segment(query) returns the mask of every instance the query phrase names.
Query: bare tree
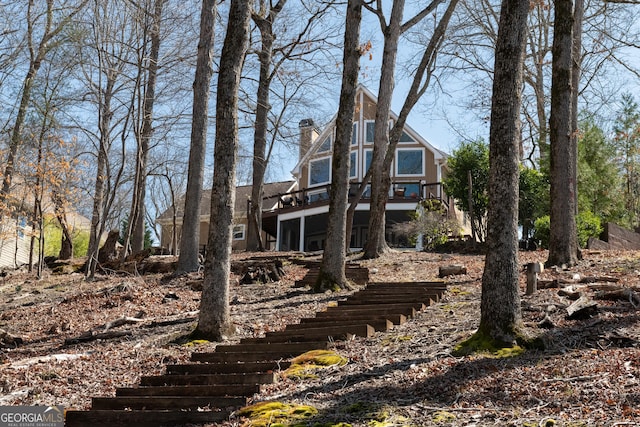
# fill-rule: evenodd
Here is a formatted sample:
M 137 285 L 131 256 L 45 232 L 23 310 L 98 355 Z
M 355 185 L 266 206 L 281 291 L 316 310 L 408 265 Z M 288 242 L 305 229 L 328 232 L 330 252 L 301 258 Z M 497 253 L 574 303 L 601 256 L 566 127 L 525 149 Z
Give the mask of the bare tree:
M 314 285 L 314 291 L 319 292 L 330 290 L 350 288 L 345 273 L 346 218 L 349 181 L 350 158 L 349 153 L 353 128 L 353 118 L 355 110 L 355 100 L 360 62 L 362 52 L 359 42 L 363 3 L 363 0 L 348 0 L 345 24 L 342 83 L 339 108 L 336 119 L 336 135 L 332 157 L 332 183 L 330 191 L 330 200 L 325 249 L 317 281 Z
M 124 256 L 130 252 L 135 253 L 143 250 L 145 241 L 145 204 L 147 169 L 147 165 L 150 147 L 150 143 L 153 133 L 153 112 L 156 99 L 156 86 L 161 38 L 160 28 L 162 20 L 163 7 L 166 0 L 154 0 L 153 11 L 145 9 L 141 10 L 143 23 L 143 29 L 142 58 L 138 58 L 138 76 L 146 75 L 146 84 L 143 92 L 141 124 L 135 126 L 134 133 L 137 141 L 136 164 L 130 214 L 128 218 L 128 225 L 124 237 L 125 247 Z M 148 53 L 145 47 L 150 41 L 150 48 Z M 151 4 L 147 2 L 147 6 L 151 9 Z
M 84 41 L 82 48 L 86 48 L 86 58 L 81 63 L 81 78 L 86 83 L 89 98 L 97 110 L 97 132 L 92 132 L 84 126 L 79 126 L 95 143 L 95 176 L 90 236 L 87 254 L 88 258 L 85 273 L 89 279 L 95 275 L 100 239 L 107 226 L 107 219 L 121 183 L 124 172 L 128 123 L 130 119 L 131 102 L 121 101 L 129 87 L 124 74 L 129 63 L 133 62 L 134 35 L 131 29 L 130 12 L 115 1 L 101 1 L 95 0 L 92 5 L 90 17 L 91 34 L 88 40 Z M 120 149 L 119 163 L 112 149 L 119 135 Z
M 198 46 L 198 52 L 193 97 L 194 95 L 191 134 L 191 144 L 189 154 L 188 174 L 178 263 L 176 273 L 196 271 L 199 267 L 199 260 L 200 202 L 202 195 L 206 149 L 206 142 L 208 123 L 208 108 L 211 78 L 213 74 L 213 64 L 216 5 L 216 0 L 203 0 L 200 21 L 200 40 Z
M 579 70 L 574 63 L 580 59 L 574 57 L 574 0 L 556 0 L 553 49 L 553 71 L 551 97 L 550 132 L 551 142 L 550 172 L 551 196 L 550 235 L 548 264 L 574 266 L 580 257 L 577 239 L 576 212 L 577 208 L 577 140 L 575 136 L 577 120 L 573 120 L 573 111 L 578 107 L 573 103 L 577 98 L 573 93 L 578 89 L 572 85 L 578 80 L 573 78 L 573 74 Z
M 29 0 L 26 18 L 27 28 L 26 38 L 29 55 L 29 65 L 21 89 L 20 102 L 12 129 L 8 153 L 4 170 L 3 183 L 0 192 L 0 202 L 4 202 L 11 190 L 11 185 L 18 149 L 22 141 L 22 132 L 31 96 L 34 81 L 47 55 L 63 31 L 84 8 L 89 0 L 83 0 L 69 4 L 69 2 L 64 2 L 65 6 L 56 6 L 54 0 L 46 0 L 45 8 L 41 10 L 34 0 Z M 37 33 L 41 35 L 39 40 L 35 40 Z M 43 28 L 35 28 L 39 25 Z
M 376 9 L 385 39 L 382 68 L 376 113 L 374 136 L 374 147 L 371 165 L 371 202 L 368 239 L 364 249 L 364 258 L 376 258 L 388 249 L 385 237 L 385 208 L 391 183 L 389 170 L 408 115 L 416 103 L 429 86 L 438 49 L 441 43 L 450 19 L 457 5 L 457 0 L 451 1 L 434 32 L 415 71 L 411 89 L 403 106 L 401 114 L 390 132 L 389 121 L 394 85 L 395 65 L 400 35 L 418 23 L 435 9 L 444 0 L 435 0 L 402 25 L 404 1 L 394 2 L 389 25 L 385 24 L 384 17 L 380 8 Z
M 269 114 L 272 108 L 270 96 L 274 79 L 282 78 L 283 70 L 286 63 L 310 55 L 321 46 L 322 39 L 312 37 L 314 27 L 332 5 L 330 1 L 316 6 L 314 1 L 308 8 L 308 15 L 302 24 L 299 32 L 291 37 L 286 34 L 276 34 L 278 30 L 274 25 L 280 14 L 287 4 L 287 0 L 280 0 L 273 4 L 264 0 L 260 0 L 258 7 L 253 10 L 252 19 L 259 30 L 261 45 L 257 52 L 259 63 L 259 72 L 255 113 L 252 179 L 252 190 L 248 223 L 247 250 L 263 250 L 264 246 L 260 236 L 262 224 L 262 209 L 263 187 L 266 170 L 273 147 L 273 141 L 268 145 L 269 121 Z M 280 38 L 285 42 L 278 44 L 274 43 Z M 285 113 L 283 108 L 279 114 Z
M 221 56 L 216 105 L 216 141 L 214 155 L 214 174 L 211 201 L 210 227 L 205 265 L 199 320 L 194 335 L 219 341 L 235 331 L 230 318 L 229 297 L 230 263 L 235 195 L 235 184 L 238 143 L 238 96 L 241 73 L 248 44 L 250 16 L 250 0 L 231 0 L 226 34 Z

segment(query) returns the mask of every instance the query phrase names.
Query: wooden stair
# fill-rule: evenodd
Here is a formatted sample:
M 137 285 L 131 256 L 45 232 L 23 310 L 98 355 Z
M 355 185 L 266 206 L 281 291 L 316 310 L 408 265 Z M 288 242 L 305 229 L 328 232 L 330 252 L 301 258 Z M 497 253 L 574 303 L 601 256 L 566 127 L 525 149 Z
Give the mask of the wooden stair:
M 299 324 L 288 325 L 284 330 L 266 333 L 264 337 L 242 339 L 239 344 L 217 346 L 214 352 L 201 352 L 192 354 L 191 363 L 167 365 L 164 375 L 142 377 L 138 386 L 118 388 L 115 397 L 94 397 L 89 411 L 67 411 L 65 425 L 69 427 L 87 426 L 96 427 L 158 427 L 221 422 L 228 419 L 233 411 L 247 404 L 249 398 L 260 391 L 260 387 L 277 381 L 277 372 L 290 366 L 290 359 L 309 350 L 328 349 L 332 341 L 351 338 L 355 336 L 370 337 L 377 331 L 388 331 L 395 325 L 403 324 L 416 313 L 440 298 L 446 287 L 443 282 L 409 282 L 405 283 L 371 283 L 365 288 L 310 318 L 301 319 Z

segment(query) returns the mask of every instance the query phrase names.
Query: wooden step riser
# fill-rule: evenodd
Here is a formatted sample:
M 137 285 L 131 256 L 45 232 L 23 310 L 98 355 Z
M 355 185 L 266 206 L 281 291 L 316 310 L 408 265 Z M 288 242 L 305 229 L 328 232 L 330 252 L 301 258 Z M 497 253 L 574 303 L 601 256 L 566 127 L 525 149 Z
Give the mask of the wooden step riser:
M 434 296 L 430 296 L 418 298 L 379 298 L 362 296 L 361 298 L 357 298 L 338 301 L 338 306 L 359 306 L 377 305 L 384 306 L 390 304 L 415 304 L 419 306 L 423 304 L 426 306 L 432 305 L 438 298 Z
M 209 363 L 205 364 L 195 363 L 189 364 L 167 365 L 166 372 L 169 375 L 204 375 L 217 374 L 266 373 L 272 371 L 286 370 L 291 364 L 288 362 L 246 362 L 244 363 Z
M 278 349 L 274 349 L 272 345 L 266 344 L 241 344 L 217 346 L 215 349 L 215 353 L 256 352 L 267 352 L 275 350 L 281 350 L 290 353 L 296 353 L 300 354 L 311 350 L 320 349 L 326 349 L 328 345 L 325 339 L 316 341 L 301 343 L 284 343 L 279 345 Z
M 439 289 L 446 290 L 447 286 L 446 282 L 438 281 L 426 281 L 421 282 L 370 282 L 366 289 L 373 288 L 392 288 L 396 289 L 401 288 L 416 288 L 425 287 L 435 289 Z
M 398 308 L 394 309 L 381 309 L 377 311 L 369 309 L 358 309 L 359 306 L 338 306 L 340 307 L 330 308 L 327 311 L 315 313 L 317 318 L 329 318 L 337 320 L 342 319 L 349 319 L 353 316 L 365 316 L 378 315 L 382 316 L 391 315 L 402 315 L 408 318 L 414 317 L 419 310 L 413 307 Z
M 231 363 L 234 362 L 251 362 L 274 361 L 290 359 L 310 350 L 298 352 L 274 349 L 273 351 L 264 351 L 259 353 L 253 352 L 248 353 L 246 352 L 209 353 L 194 353 L 191 358 L 192 361 L 197 362 Z M 326 342 L 322 348 L 311 348 L 314 349 L 326 349 L 328 345 Z
M 370 289 L 368 288 L 353 294 L 348 298 L 356 298 L 362 295 L 388 296 L 407 297 L 414 297 L 417 295 L 435 295 L 440 296 L 444 293 L 439 290 L 430 289 L 426 288 L 410 289 L 401 289 L 397 290 L 393 289 Z
M 349 330 L 355 326 L 365 325 L 369 325 L 373 327 L 375 331 L 386 331 L 392 329 L 394 323 L 389 320 L 384 318 L 369 318 L 367 319 L 352 319 L 349 321 L 322 319 L 326 322 L 307 322 L 296 324 L 287 325 L 285 331 L 305 331 L 305 333 L 310 330 L 314 330 L 317 328 L 325 328 L 328 330 L 334 330 L 338 328 L 344 328 L 345 330 Z M 278 334 L 278 332 L 267 333 L 267 336 L 271 336 L 271 334 Z M 321 327 L 318 323 L 322 323 Z
M 167 375 L 201 375 L 224 374 L 253 374 L 273 372 L 287 369 L 292 364 L 288 362 L 274 362 L 269 362 L 221 363 L 188 363 L 177 365 L 167 365 L 166 370 Z
M 65 427 L 171 427 L 180 426 L 191 423 L 193 424 L 216 423 L 228 420 L 230 413 L 226 411 L 178 411 L 174 410 L 164 411 L 159 410 L 155 411 L 133 411 L 123 410 L 119 411 L 109 410 L 93 410 L 89 411 L 66 411 Z
M 92 399 L 92 410 L 120 410 L 124 409 L 139 410 L 176 410 L 206 408 L 216 408 L 239 407 L 246 406 L 248 402 L 248 397 L 230 397 L 224 396 L 190 397 L 169 396 L 165 397 L 159 396 L 152 397 L 146 396 L 130 396 L 126 397 L 101 397 Z
M 406 323 L 407 317 L 403 315 L 388 314 L 383 316 L 373 316 L 370 314 L 366 314 L 362 315 L 351 315 L 348 320 L 357 321 L 372 321 L 372 322 L 388 320 L 395 325 L 400 325 Z M 333 323 L 340 324 L 344 323 L 345 319 L 335 319 L 329 316 L 325 317 L 304 318 L 300 319 L 300 324 L 314 323 L 319 324 Z M 296 326 L 294 325 L 288 325 L 287 327 Z
M 259 385 L 196 385 L 192 386 L 157 386 L 143 387 L 121 388 L 116 388 L 116 396 L 120 397 L 127 396 L 179 396 L 184 397 L 191 396 L 195 397 L 210 396 L 251 396 L 256 393 L 258 393 L 260 389 Z
M 263 374 L 222 374 L 200 375 L 173 375 L 151 376 L 142 377 L 140 381 L 140 385 L 145 386 L 165 386 L 206 385 L 243 385 L 270 384 L 275 382 L 275 373 L 265 373 Z
M 332 340 L 349 340 L 356 336 L 368 338 L 372 336 L 375 332 L 375 328 L 365 322 L 348 325 L 337 325 L 331 328 L 318 328 L 311 324 L 307 324 L 307 328 L 289 329 L 289 325 L 284 331 L 271 332 L 267 333 L 265 337 L 245 339 L 241 340 L 242 345 L 267 344 L 276 344 L 280 345 L 290 343 L 300 343 L 321 338 L 327 341 Z

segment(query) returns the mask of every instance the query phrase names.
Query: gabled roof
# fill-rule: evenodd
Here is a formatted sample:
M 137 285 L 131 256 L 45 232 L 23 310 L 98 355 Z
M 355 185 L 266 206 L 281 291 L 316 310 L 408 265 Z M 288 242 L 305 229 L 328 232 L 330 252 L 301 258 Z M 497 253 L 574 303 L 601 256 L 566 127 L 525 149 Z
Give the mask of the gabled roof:
M 247 209 L 246 200 L 250 199 L 252 190 L 252 185 L 236 186 L 235 205 L 235 212 L 234 216 L 245 216 Z M 274 196 L 291 192 L 295 185 L 295 181 L 286 181 L 264 184 L 264 193 L 265 197 Z M 211 190 L 203 190 L 202 198 L 200 202 L 200 216 L 208 217 L 210 215 L 211 197 Z M 171 222 L 173 214 L 173 207 L 171 207 L 158 216 L 156 222 Z M 177 212 L 178 218 L 182 219 L 185 197 L 184 195 L 179 198 Z
M 309 161 L 310 157 L 314 154 L 318 147 L 334 129 L 337 116 L 337 112 L 331 119 L 322 131 L 313 142 L 308 150 L 295 166 L 291 173 L 296 177 L 300 172 L 301 167 Z M 441 150 L 435 147 L 417 132 L 407 124 L 404 125 L 404 131 L 420 143 L 433 152 L 436 161 L 447 159 L 447 154 Z M 359 84 L 356 93 L 356 98 L 363 94 L 375 104 L 377 105 L 378 99 L 368 88 L 361 84 Z M 398 115 L 392 111 L 390 113 L 390 118 L 397 122 Z

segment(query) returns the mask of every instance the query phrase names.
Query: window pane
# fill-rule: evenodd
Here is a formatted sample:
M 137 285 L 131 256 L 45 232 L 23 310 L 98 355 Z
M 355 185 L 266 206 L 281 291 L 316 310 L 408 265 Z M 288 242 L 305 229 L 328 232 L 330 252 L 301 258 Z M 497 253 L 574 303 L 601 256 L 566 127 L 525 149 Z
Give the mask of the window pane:
M 233 239 L 236 240 L 244 240 L 245 236 L 244 238 L 245 229 L 244 225 L 235 225 L 233 229 Z
M 423 163 L 422 150 L 401 150 L 397 152 L 397 169 L 398 175 L 419 175 L 423 173 Z
M 373 151 L 370 150 L 365 152 L 365 158 L 364 173 L 366 174 L 367 170 L 368 171 L 372 161 Z
M 320 146 L 317 151 L 318 153 L 322 152 L 326 152 L 331 150 L 331 145 L 332 141 L 331 140 L 331 135 L 324 140 Z
M 357 145 L 358 143 L 357 124 L 358 123 L 353 123 L 352 136 L 351 145 Z
M 374 136 L 375 122 L 367 122 L 366 125 L 366 140 L 365 138 L 366 143 L 373 143 L 374 141 Z
M 413 138 L 409 136 L 404 130 L 401 136 L 399 141 L 402 142 L 414 142 Z
M 350 153 L 350 169 L 349 178 L 353 178 L 357 176 L 357 151 L 356 153 L 355 151 Z
M 309 184 L 314 185 L 328 183 L 330 179 L 330 158 L 319 159 L 321 160 L 310 161 L 310 173 Z

